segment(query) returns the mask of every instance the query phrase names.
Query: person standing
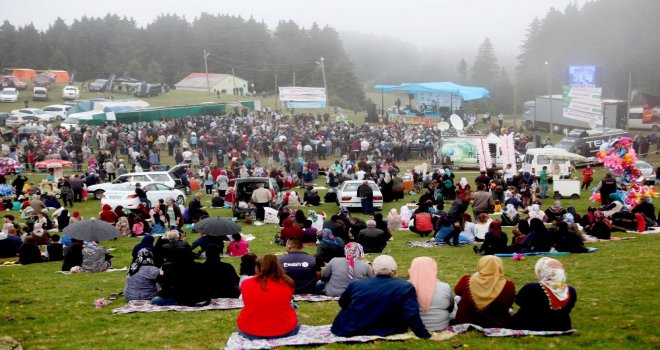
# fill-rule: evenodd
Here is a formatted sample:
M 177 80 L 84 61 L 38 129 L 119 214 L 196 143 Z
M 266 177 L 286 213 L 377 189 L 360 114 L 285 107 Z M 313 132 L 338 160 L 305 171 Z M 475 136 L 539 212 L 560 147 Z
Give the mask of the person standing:
M 265 188 L 263 183 L 257 183 L 257 189 L 254 190 L 251 197 L 251 200 L 257 209 L 256 214 L 256 219 L 263 221 L 265 214 L 264 208 L 271 203 L 273 199 L 272 194 L 269 190 Z
M 73 191 L 74 201 L 77 202 L 82 202 L 83 199 L 82 196 L 84 184 L 83 179 L 79 176 L 75 176 L 75 174 L 71 180 L 71 187 Z
M 23 190 L 25 183 L 29 180 L 25 176 L 19 175 L 15 178 L 11 185 L 15 188 L 16 199 L 17 198 L 22 195 Z
M 477 218 L 482 213 L 488 214 L 494 206 L 494 202 L 493 198 L 491 194 L 485 191 L 486 185 L 480 182 L 477 187 L 477 191 L 474 195 L 474 199 L 472 204 L 473 208 L 473 217 Z
M 497 119 L 498 117 L 498 120 L 499 128 L 502 129 L 504 120 L 504 116 L 503 113 L 499 113 Z
M 587 165 L 587 167 L 582 171 L 583 177 L 582 182 L 581 189 L 583 188 L 587 191 L 590 185 L 593 180 L 593 178 L 594 171 L 591 167 L 591 165 Z
M 107 178 L 108 182 L 112 182 L 116 177 L 116 168 L 114 163 L 109 159 L 104 163 L 105 172 L 106 170 Z
M 600 193 L 601 199 L 601 205 L 605 206 L 611 203 L 610 194 L 615 193 L 617 189 L 616 182 L 612 174 L 608 172 L 602 180 L 598 187 Z
M 549 176 L 547 170 L 547 166 L 543 166 L 542 170 L 539 175 L 540 195 L 541 198 L 547 198 L 547 193 L 549 180 Z
M 443 240 L 447 245 L 451 245 L 450 239 L 453 239 L 454 246 L 458 246 L 459 242 L 459 236 L 462 231 L 463 227 L 463 215 L 466 211 L 469 205 L 472 198 L 472 194 L 470 190 L 468 190 L 464 193 L 462 198 L 457 198 L 453 203 L 448 213 L 449 219 L 453 226 L 453 231 L 444 238 Z
M 361 200 L 362 209 L 362 213 L 368 215 L 373 213 L 373 190 L 365 179 L 357 189 L 357 195 Z

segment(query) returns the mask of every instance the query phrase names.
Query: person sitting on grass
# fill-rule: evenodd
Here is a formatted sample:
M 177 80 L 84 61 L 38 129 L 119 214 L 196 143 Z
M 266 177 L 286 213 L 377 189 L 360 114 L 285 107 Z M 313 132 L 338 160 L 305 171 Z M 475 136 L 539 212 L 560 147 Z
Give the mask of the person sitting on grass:
M 130 266 L 126 279 L 126 285 L 124 291 L 124 296 L 127 301 L 136 300 L 152 300 L 157 294 L 156 279 L 160 274 L 160 270 L 158 267 L 154 266 L 153 255 L 152 251 L 146 248 L 142 248 L 137 253 L 136 258 Z
M 275 256 L 267 253 L 263 258 L 257 259 L 255 276 L 244 280 L 241 285 L 241 292 L 244 303 L 237 320 L 237 327 L 240 335 L 248 339 L 267 339 L 287 337 L 298 334 L 300 323 L 292 302 L 294 291 L 294 281 L 287 275 Z
M 39 248 L 36 243 L 34 238 L 30 234 L 23 239 L 23 244 L 18 251 L 19 260 L 18 261 L 20 264 L 25 265 L 44 262 L 44 260 L 41 255 Z
M 239 287 L 240 287 L 245 279 L 250 278 L 255 275 L 255 267 L 257 258 L 256 254 L 252 253 L 248 253 L 242 256 L 241 255 L 241 260 L 239 268 L 239 276 L 240 274 Z
M 321 265 L 317 265 L 317 260 L 302 250 L 302 241 L 298 239 L 289 239 L 286 244 L 287 254 L 280 256 L 279 260 L 283 267 L 287 275 L 293 279 L 295 286 L 295 294 L 318 294 L 319 292 L 316 283 L 320 278 Z
M 313 223 L 312 220 L 308 219 L 304 222 L 303 229 L 303 233 L 302 237 L 303 245 L 306 246 L 311 246 L 316 244 L 318 232 L 317 228 L 313 227 Z
M 336 257 L 344 257 L 344 248 L 345 244 L 342 239 L 334 235 L 330 229 L 324 228 L 319 235 L 319 241 L 315 255 L 317 260 L 317 264 L 321 265 L 327 263 L 332 259 Z
M 420 205 L 415 211 L 410 220 L 414 220 L 414 225 L 409 227 L 410 231 L 411 231 L 420 235 L 421 238 L 427 236 L 433 232 L 433 227 L 432 216 L 428 211 L 428 207 L 425 205 Z
M 249 249 L 249 241 L 242 239 L 241 233 L 236 233 L 232 235 L 232 241 L 227 244 L 227 249 L 226 253 L 230 256 L 242 256 L 250 252 Z
M 220 250 L 224 249 L 224 242 L 227 238 L 227 236 L 214 236 L 206 234 L 200 232 L 200 237 L 193 242 L 190 249 L 193 251 L 197 248 L 200 248 L 197 253 L 197 257 L 201 257 L 204 252 L 209 244 L 216 244 L 222 249 Z
M 206 258 L 205 262 L 201 264 L 202 272 L 202 280 L 206 282 L 206 286 L 210 293 L 210 298 L 236 298 L 240 295 L 239 286 L 239 277 L 232 265 L 221 261 L 220 256 L 222 252 L 221 248 L 215 244 L 208 244 L 206 251 Z
M 364 252 L 363 247 L 358 243 L 354 242 L 350 242 L 344 246 L 345 257 L 336 257 L 330 260 L 323 270 L 321 280 L 325 282 L 325 287 L 324 294 L 333 297 L 339 297 L 343 293 L 350 283 L 354 281 L 373 277 L 373 271 L 370 265 L 362 261 L 364 257 Z
M 376 227 L 377 224 L 375 220 L 368 220 L 366 223 L 367 227 L 359 232 L 357 236 L 357 242 L 361 244 L 364 249 L 365 253 L 381 253 L 387 245 L 388 238 L 387 233 L 380 229 Z
M 550 236 L 547 229 L 542 221 L 538 218 L 530 219 L 530 230 L 523 241 L 521 243 L 521 252 L 548 252 L 552 247 Z
M 487 328 L 499 327 L 508 328 L 512 322 L 509 310 L 513 304 L 516 295 L 514 283 L 504 278 L 503 264 L 501 258 L 491 255 L 480 258 L 477 268 L 477 273 L 463 276 L 453 290 L 460 298 L 456 315 L 453 324 L 471 323 Z
M 426 329 L 420 317 L 419 306 L 415 288 L 410 282 L 393 277 L 397 271 L 397 264 L 390 255 L 381 255 L 373 260 L 373 272 L 376 276 L 374 278 L 359 280 L 350 283 L 339 299 L 339 305 L 341 309 L 333 321 L 331 332 L 335 335 L 345 337 L 364 335 L 386 336 L 394 334 L 406 333 L 410 328 L 418 338 L 430 338 L 431 334 Z
M 64 258 L 62 267 L 61 271 L 69 272 L 74 267 L 82 265 L 83 259 L 82 251 L 83 249 L 83 241 L 75 239 L 71 239 L 72 244 L 64 249 Z
M 171 251 L 172 255 L 163 263 L 161 275 L 157 278 L 157 282 L 160 288 L 151 302 L 154 305 L 166 306 L 167 305 L 176 305 L 196 307 L 208 305 L 210 302 L 210 297 L 202 271 L 201 265 L 195 263 L 190 251 L 186 249 L 175 249 Z M 177 231 L 171 231 L 167 234 L 172 236 L 168 238 L 176 239 Z
M 48 260 L 51 261 L 61 261 L 64 259 L 63 254 L 63 247 L 61 243 L 60 242 L 60 237 L 58 234 L 54 234 L 51 238 L 52 243 L 47 246 Z
M 454 308 L 454 301 L 453 292 L 450 286 L 446 283 L 439 281 L 437 278 L 438 273 L 435 259 L 428 257 L 418 257 L 413 259 L 409 272 L 409 279 L 415 288 L 420 309 L 420 317 L 427 330 L 432 331 L 439 331 L 443 330 L 449 326 L 450 316 Z
M 165 227 L 165 223 L 161 220 L 161 216 L 157 213 L 156 213 L 151 217 L 153 218 L 150 235 L 151 234 L 163 234 L 166 232 Z
M 508 253 L 508 238 L 506 233 L 502 231 L 501 224 L 499 220 L 492 221 L 489 227 L 489 231 L 486 233 L 484 242 L 478 250 L 475 244 L 472 249 L 477 253 L 483 255 L 492 255 L 502 253 Z
M 86 272 L 103 272 L 111 268 L 111 259 L 112 257 L 105 248 L 101 246 L 96 242 L 87 242 L 82 252 L 83 259 L 82 260 L 81 271 Z
M 566 276 L 564 268 L 560 261 L 546 257 L 542 257 L 537 262 L 534 270 L 538 279 L 538 283 L 527 283 L 518 293 L 514 302 L 521 307 L 513 317 L 513 328 L 540 331 L 566 331 L 572 328 L 570 313 L 576 304 L 577 296 L 575 289 L 566 283 Z

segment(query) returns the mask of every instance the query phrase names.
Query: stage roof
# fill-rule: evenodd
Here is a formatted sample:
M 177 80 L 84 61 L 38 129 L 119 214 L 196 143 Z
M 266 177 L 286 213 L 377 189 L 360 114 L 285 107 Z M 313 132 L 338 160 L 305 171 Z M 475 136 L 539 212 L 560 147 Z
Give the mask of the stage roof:
M 449 93 L 461 96 L 464 101 L 468 101 L 486 98 L 490 98 L 490 92 L 486 89 L 482 87 L 472 87 L 459 85 L 451 82 L 430 82 L 428 83 L 406 83 L 399 85 L 375 85 L 374 88 L 385 92 L 396 91 L 405 91 L 409 93 L 432 92 L 438 92 Z

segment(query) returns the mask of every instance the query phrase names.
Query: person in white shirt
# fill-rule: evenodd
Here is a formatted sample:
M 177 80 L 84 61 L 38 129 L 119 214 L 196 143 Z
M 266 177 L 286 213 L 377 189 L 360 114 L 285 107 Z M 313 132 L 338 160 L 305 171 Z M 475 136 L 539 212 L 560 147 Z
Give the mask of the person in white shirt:
M 504 179 L 508 185 L 509 184 L 512 182 L 515 173 L 513 168 L 511 164 L 507 164 L 506 168 L 504 170 Z
M 362 181 L 363 180 L 366 173 L 364 170 L 360 169 L 360 170 L 356 172 L 356 179 L 360 181 Z

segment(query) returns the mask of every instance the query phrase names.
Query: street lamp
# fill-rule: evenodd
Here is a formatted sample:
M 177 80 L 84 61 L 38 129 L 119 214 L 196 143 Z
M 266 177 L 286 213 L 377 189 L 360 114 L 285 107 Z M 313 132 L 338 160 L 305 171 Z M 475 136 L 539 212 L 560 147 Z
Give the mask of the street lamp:
M 207 58 L 207 57 L 211 54 L 207 52 L 207 49 L 203 49 L 204 62 L 205 68 L 206 77 L 207 93 L 211 94 L 210 93 L 210 85 L 208 69 Z
M 327 103 L 327 98 L 328 94 L 327 89 L 326 75 L 325 73 L 324 58 L 322 57 L 320 57 L 320 62 L 317 61 L 316 64 L 320 66 L 322 71 L 323 80 L 325 93 L 326 99 L 326 105 Z
M 549 102 L 550 124 L 550 136 L 552 139 L 554 132 L 554 126 L 553 109 L 552 82 L 552 77 L 550 69 L 550 62 L 548 61 L 544 61 L 544 64 L 547 70 L 548 78 L 548 94 Z

